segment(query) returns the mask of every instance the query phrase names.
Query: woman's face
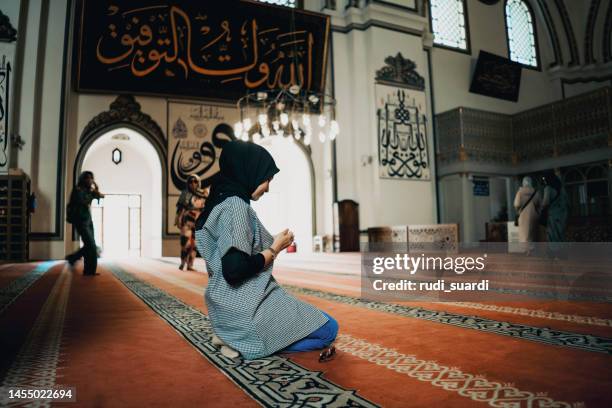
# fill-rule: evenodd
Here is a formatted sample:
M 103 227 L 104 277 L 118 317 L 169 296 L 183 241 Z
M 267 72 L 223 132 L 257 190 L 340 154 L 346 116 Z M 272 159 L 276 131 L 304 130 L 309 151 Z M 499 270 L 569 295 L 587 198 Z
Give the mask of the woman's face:
M 92 186 L 94 182 L 94 179 L 92 175 L 88 174 L 84 177 L 83 183 L 84 183 L 85 188 L 90 189 Z
M 256 189 L 252 194 L 251 197 L 252 200 L 256 201 L 265 193 L 269 191 L 269 185 L 272 179 L 273 178 L 270 178 L 259 185 Z
M 198 180 L 194 178 L 191 178 L 188 185 L 190 191 L 195 192 L 198 186 Z

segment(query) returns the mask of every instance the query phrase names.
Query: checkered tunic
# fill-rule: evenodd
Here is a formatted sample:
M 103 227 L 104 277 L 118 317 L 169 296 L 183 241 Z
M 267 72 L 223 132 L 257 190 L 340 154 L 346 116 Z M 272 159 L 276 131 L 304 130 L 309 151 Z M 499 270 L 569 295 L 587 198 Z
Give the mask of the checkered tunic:
M 246 202 L 235 196 L 228 198 L 213 208 L 203 228 L 196 232 L 196 245 L 205 260 L 209 277 L 209 281 L 205 293 L 205 299 L 213 329 L 219 338 L 236 350 L 247 360 L 268 356 L 305 337 L 326 323 L 328 319 L 318 309 L 291 296 L 278 284 L 272 275 L 272 264 L 237 286 L 232 286 L 227 283 L 222 274 L 222 257 L 233 247 L 250 255 L 255 254 L 269 247 L 273 242 L 273 238 L 259 220 L 255 212 Z

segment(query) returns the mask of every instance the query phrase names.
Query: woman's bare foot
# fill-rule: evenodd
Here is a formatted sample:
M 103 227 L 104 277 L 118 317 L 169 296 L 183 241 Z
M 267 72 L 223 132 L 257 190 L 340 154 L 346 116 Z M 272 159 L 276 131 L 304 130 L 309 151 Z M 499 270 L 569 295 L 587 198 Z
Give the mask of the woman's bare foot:
M 213 346 L 217 347 L 225 345 L 225 344 L 219 337 L 214 334 L 213 333 L 211 341 L 213 345 Z
M 220 350 L 221 354 L 222 354 L 226 357 L 233 359 L 234 359 L 240 356 L 240 353 L 230 347 L 226 345 L 222 345 Z

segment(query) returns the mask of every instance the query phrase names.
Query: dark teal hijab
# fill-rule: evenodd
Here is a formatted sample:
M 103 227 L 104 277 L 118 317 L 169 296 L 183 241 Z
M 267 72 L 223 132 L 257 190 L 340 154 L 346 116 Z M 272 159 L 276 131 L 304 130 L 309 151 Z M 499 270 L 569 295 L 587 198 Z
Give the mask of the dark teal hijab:
M 201 229 L 215 206 L 230 197 L 237 196 L 250 205 L 251 196 L 260 184 L 274 176 L 279 171 L 270 153 L 264 148 L 254 143 L 241 141 L 233 141 L 224 145 L 219 161 L 220 170 L 214 178 L 203 212 L 199 217 L 196 224 L 196 229 Z

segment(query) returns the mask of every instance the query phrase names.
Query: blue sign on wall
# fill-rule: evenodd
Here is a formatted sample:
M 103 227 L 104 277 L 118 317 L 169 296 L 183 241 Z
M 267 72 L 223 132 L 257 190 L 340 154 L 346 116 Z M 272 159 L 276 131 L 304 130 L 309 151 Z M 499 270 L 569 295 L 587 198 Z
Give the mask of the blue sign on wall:
M 485 178 L 479 179 L 474 178 L 473 183 L 473 195 L 476 196 L 489 196 L 489 180 Z

